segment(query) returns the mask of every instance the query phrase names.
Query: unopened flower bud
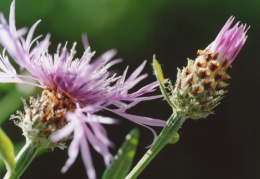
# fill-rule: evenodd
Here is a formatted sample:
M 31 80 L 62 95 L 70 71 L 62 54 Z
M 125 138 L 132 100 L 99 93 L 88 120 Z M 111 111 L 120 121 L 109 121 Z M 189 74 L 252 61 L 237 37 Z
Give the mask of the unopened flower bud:
M 190 118 L 195 119 L 204 118 L 213 113 L 212 109 L 216 107 L 219 103 L 225 93 L 225 88 L 229 85 L 225 81 L 231 77 L 227 73 L 227 69 L 231 68 L 231 64 L 241 49 L 247 38 L 246 34 L 247 30 L 245 25 L 240 25 L 240 27 L 238 22 L 233 28 L 229 29 L 234 19 L 232 16 L 227 22 L 220 32 L 215 40 L 204 50 L 199 50 L 197 54 L 198 55 L 195 61 L 188 59 L 188 65 L 182 69 L 183 70 L 178 69 L 177 79 L 174 90 L 172 87 L 172 95 L 171 100 L 173 104 L 177 107 L 177 109 L 182 111 Z

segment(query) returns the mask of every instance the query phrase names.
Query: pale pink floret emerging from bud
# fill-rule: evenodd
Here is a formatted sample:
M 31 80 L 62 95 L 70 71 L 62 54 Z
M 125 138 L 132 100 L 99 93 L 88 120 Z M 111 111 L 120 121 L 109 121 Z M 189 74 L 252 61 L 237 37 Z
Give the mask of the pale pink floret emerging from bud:
M 218 59 L 220 63 L 223 60 L 228 59 L 228 63 L 231 64 L 238 54 L 243 46 L 247 38 L 246 34 L 249 28 L 246 29 L 246 25 L 240 24 L 240 22 L 237 22 L 234 27 L 230 28 L 235 18 L 236 17 L 231 16 L 221 30 L 216 38 L 205 50 L 210 50 L 210 51 L 213 55 L 218 54 L 219 54 Z

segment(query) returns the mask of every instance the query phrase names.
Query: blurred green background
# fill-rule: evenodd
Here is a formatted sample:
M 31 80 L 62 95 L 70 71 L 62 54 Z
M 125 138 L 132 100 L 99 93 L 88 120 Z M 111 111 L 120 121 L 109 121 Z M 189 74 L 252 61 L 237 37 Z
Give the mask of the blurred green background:
M 175 82 L 178 67 L 186 66 L 188 57 L 194 59 L 198 49 L 204 49 L 216 36 L 229 17 L 234 14 L 237 20 L 250 25 L 247 42 L 233 64 L 233 68 L 230 72 L 231 80 L 228 88 L 229 92 L 223 100 L 221 105 L 216 108 L 216 114 L 204 119 L 197 121 L 188 120 L 180 130 L 180 140 L 177 144 L 167 146 L 138 178 L 147 179 L 202 179 L 206 178 L 217 179 L 251 179 L 260 178 L 260 129 L 259 101 L 260 31 L 260 0 L 196 0 L 70 0 L 16 0 L 16 21 L 17 27 L 32 26 L 35 21 L 43 19 L 36 31 L 36 35 L 51 33 L 52 39 L 51 51 L 55 51 L 58 44 L 68 42 L 70 47 L 74 41 L 78 42 L 78 56 L 82 55 L 81 34 L 87 33 L 92 50 L 97 52 L 97 56 L 112 48 L 116 48 L 118 52 L 117 57 L 125 61 L 116 67 L 122 71 L 129 64 L 131 72 L 144 60 L 148 60 L 148 64 L 152 63 L 152 55 L 156 54 L 157 58 L 161 64 L 166 77 Z M 42 155 L 35 159 L 21 178 L 28 179 L 60 178 L 64 179 L 79 178 L 86 178 L 84 167 L 80 157 L 66 174 L 61 174 L 60 170 L 67 158 L 67 152 L 57 149 L 53 152 Z M 0 84 L 0 122 L 1 126 L 13 141 L 22 146 L 23 140 L 20 129 L 7 119 L 18 109 L 22 110 L 21 96 L 27 100 L 29 95 L 35 95 L 40 93 L 39 89 L 33 89 L 28 86 L 19 86 L 11 84 L 6 85 Z M 171 110 L 165 101 L 159 100 L 144 102 L 129 111 L 134 114 L 143 115 L 166 120 L 171 115 Z M 122 118 L 120 125 L 106 127 L 110 138 L 118 147 L 122 143 L 126 134 L 136 125 Z M 135 163 L 146 151 L 145 147 L 151 143 L 152 135 L 148 130 L 141 128 L 141 136 Z M 102 157 L 92 150 L 95 165 L 99 179 L 105 168 Z M 0 10 L 8 17 L 11 0 L 0 0 Z M 146 65 L 145 71 L 151 75 L 142 84 L 146 84 L 155 80 L 150 64 Z M 4 166 L 0 167 L 0 178 L 4 177 Z M 117 148 L 110 150 L 114 155 Z M 161 128 L 157 128 L 158 133 Z

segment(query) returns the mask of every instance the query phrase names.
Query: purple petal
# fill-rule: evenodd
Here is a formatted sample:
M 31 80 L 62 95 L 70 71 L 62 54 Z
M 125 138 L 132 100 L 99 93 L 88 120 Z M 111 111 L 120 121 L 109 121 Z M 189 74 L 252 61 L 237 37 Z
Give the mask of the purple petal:
M 166 121 L 165 121 L 158 119 L 151 118 L 147 117 L 140 116 L 127 114 L 125 113 L 119 112 L 116 110 L 114 110 L 106 108 L 105 109 L 112 112 L 116 114 L 132 121 L 133 122 L 134 122 L 138 124 L 143 124 L 153 126 L 160 126 L 164 127 L 166 125 Z
M 13 0 L 12 4 L 11 4 L 9 17 L 10 31 L 11 33 L 16 35 L 16 31 L 15 20 L 15 0 Z
M 64 166 L 62 169 L 62 173 L 65 173 L 75 161 L 77 157 L 79 151 L 79 147 L 82 141 L 78 139 L 78 138 L 74 136 L 74 137 L 69 147 L 68 152 L 69 157 Z M 77 135 L 77 133 L 74 134 Z
M 26 44 L 25 44 L 27 48 L 29 48 L 31 43 L 34 32 L 37 26 L 40 22 L 40 20 L 38 20 L 31 28 L 29 32 L 28 31 L 28 35 L 26 39 Z
M 73 124 L 74 123 L 68 123 L 67 125 L 62 128 L 63 129 L 58 130 L 58 132 L 53 135 L 52 140 L 54 142 L 58 142 L 68 137 L 73 131 L 75 127 Z
M 85 49 L 88 49 L 90 47 L 87 36 L 86 34 L 83 34 L 82 37 L 83 44 Z
M 87 174 L 89 178 L 90 179 L 95 179 L 96 177 L 96 175 L 92 160 L 88 144 L 86 141 L 87 140 L 82 140 L 80 146 L 81 150 L 81 154 L 83 162 L 86 168 Z
M 239 53 L 247 38 L 246 33 L 249 28 L 246 29 L 246 25 L 240 25 L 239 27 L 239 22 L 235 24 L 235 26 L 230 29 L 229 29 L 235 18 L 231 16 L 226 23 L 219 33 L 215 40 L 206 48 L 206 50 L 210 50 L 213 54 L 219 53 L 218 60 L 220 62 L 223 60 L 228 59 L 228 63 L 231 64 L 236 57 L 238 53 Z

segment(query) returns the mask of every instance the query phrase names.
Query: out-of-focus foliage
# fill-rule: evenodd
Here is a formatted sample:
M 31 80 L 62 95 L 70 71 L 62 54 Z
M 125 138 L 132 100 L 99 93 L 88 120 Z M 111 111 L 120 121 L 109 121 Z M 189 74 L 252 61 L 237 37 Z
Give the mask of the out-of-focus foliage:
M 139 143 L 139 131 L 138 129 L 134 129 L 130 131 L 130 132 L 126 137 L 124 142 L 118 151 L 115 157 L 115 159 L 111 164 L 105 171 L 102 177 L 102 179 L 123 178 L 127 177 L 126 176 L 130 171 L 130 169 L 132 165 L 133 159 L 134 159 L 138 143 Z
M 18 154 L 18 153 L 22 148 L 25 143 L 25 141 L 21 141 L 21 142 L 14 143 L 14 153 L 17 154 Z M 0 173 L 3 175 L 6 170 L 4 162 L 0 157 Z
M 88 34 L 91 47 L 99 54 L 112 48 L 118 49 L 118 57 L 122 57 L 125 61 L 117 67 L 123 70 L 128 63 L 131 71 L 146 59 L 152 64 L 152 55 L 156 54 L 164 70 L 164 77 L 175 81 L 177 72 L 176 67 L 186 66 L 187 62 L 186 57 L 194 58 L 198 49 L 203 49 L 213 40 L 226 21 L 233 14 L 237 20 L 250 25 L 247 42 L 233 64 L 233 68 L 230 72 L 231 77 L 229 91 L 221 104 L 216 110 L 216 115 L 211 115 L 207 119 L 196 122 L 188 121 L 180 131 L 181 139 L 177 144 L 167 147 L 164 152 L 157 157 L 140 177 L 145 178 L 245 178 L 260 178 L 260 173 L 258 167 L 260 163 L 260 145 L 259 141 L 260 135 L 259 128 L 260 124 L 258 108 L 259 104 L 259 69 L 260 64 L 259 55 L 260 31 L 259 0 L 200 0 L 196 1 L 192 0 L 70 0 L 16 0 L 16 19 L 17 27 L 30 26 L 38 19 L 43 19 L 36 31 L 36 35 L 50 33 L 52 34 L 50 51 L 54 52 L 58 44 L 68 42 L 70 48 L 75 40 L 79 44 L 77 48 L 79 56 L 84 52 L 80 37 L 83 32 Z M 80 159 L 65 175 L 60 175 L 60 170 L 67 157 L 67 153 L 56 150 L 54 152 L 45 154 L 32 164 L 24 174 L 24 178 L 84 178 L 86 174 Z M 18 109 L 22 109 L 21 96 L 28 101 L 28 95 L 17 89 L 16 85 L 9 85 L 0 84 L 0 125 L 15 144 L 23 139 L 20 129 L 7 119 Z M 153 102 L 143 103 L 131 111 L 134 113 L 162 119 L 167 119 L 172 112 L 165 101 L 158 100 Z M 115 141 L 116 146 L 120 146 L 127 132 L 136 125 L 122 120 L 122 124 L 108 128 L 110 138 Z M 152 139 L 152 135 L 146 130 L 142 128 L 137 156 L 141 157 L 146 147 Z M 104 171 L 103 161 L 93 153 L 99 179 Z M 11 0 L 0 0 L 0 9 L 7 18 Z M 156 79 L 152 74 L 152 69 L 149 65 L 145 70 L 150 76 L 145 84 Z M 3 175 L 3 167 L 0 166 L 0 179 Z M 28 86 L 23 87 L 27 92 Z M 112 150 L 113 154 L 118 150 Z
M 14 172 L 15 164 L 15 160 L 14 147 L 12 141 L 10 139 L 0 127 L 0 159 L 4 160 L 6 167 L 10 173 L 12 173 Z

